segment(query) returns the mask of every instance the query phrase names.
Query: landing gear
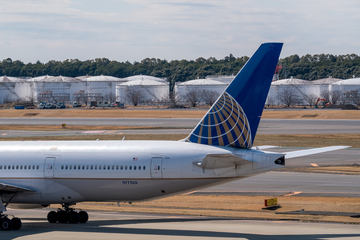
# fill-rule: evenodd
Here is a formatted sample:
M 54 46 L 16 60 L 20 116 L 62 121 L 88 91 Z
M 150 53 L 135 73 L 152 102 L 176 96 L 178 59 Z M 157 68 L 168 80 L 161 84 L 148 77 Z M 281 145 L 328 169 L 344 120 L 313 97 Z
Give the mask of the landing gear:
M 50 211 L 47 216 L 47 219 L 49 223 L 69 223 L 73 224 L 82 223 L 86 223 L 88 220 L 88 216 L 87 212 L 83 211 L 78 212 L 71 208 L 70 209 L 68 204 L 63 204 L 63 209 L 59 209 L 55 212 L 56 211 Z
M 16 217 L 9 218 L 8 215 L 2 213 L 6 211 L 6 207 L 8 204 L 9 203 L 4 204 L 1 197 L 0 198 L 0 229 L 3 230 L 18 230 L 21 228 L 22 224 L 21 219 Z

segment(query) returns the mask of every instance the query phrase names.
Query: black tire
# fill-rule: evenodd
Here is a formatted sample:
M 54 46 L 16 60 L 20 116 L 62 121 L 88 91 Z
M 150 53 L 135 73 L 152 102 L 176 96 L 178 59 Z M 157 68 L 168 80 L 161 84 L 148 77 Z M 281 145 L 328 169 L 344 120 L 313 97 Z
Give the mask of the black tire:
M 16 217 L 15 217 L 11 219 L 11 226 L 12 230 L 19 230 L 21 228 L 22 224 L 21 219 Z
M 58 220 L 58 214 L 54 211 L 50 211 L 47 216 L 47 219 L 49 223 L 56 223 Z
M 86 211 L 80 211 L 78 215 L 79 215 L 79 222 L 82 223 L 86 223 L 88 220 L 88 215 Z
M 1 220 L 0 226 L 2 230 L 10 230 L 11 228 L 11 222 L 9 218 L 5 217 L 4 216 Z
M 58 219 L 59 223 L 67 223 L 69 221 L 69 217 L 67 212 L 63 211 L 59 211 L 57 214 Z
M 70 211 L 72 212 L 68 212 L 69 222 L 69 223 L 74 224 L 79 223 L 79 213 L 78 213 L 74 211 Z

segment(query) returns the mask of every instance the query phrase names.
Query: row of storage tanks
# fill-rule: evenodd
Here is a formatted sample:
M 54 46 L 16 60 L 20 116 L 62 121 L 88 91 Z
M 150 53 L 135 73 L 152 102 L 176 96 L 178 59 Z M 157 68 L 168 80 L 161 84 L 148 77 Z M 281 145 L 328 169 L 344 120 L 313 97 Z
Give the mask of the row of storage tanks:
M 24 101 L 45 102 L 58 102 L 69 103 L 78 102 L 83 104 L 95 101 L 98 102 L 118 102 L 126 104 L 132 104 L 132 95 L 136 93 L 139 97 L 139 104 L 149 104 L 162 102 L 169 99 L 169 85 L 166 79 L 143 75 L 138 75 L 125 78 L 121 78 L 99 75 L 101 76 L 83 76 L 74 78 L 61 76 L 43 76 L 32 78 L 17 78 L 4 76 L 0 77 L 0 104 L 8 102 Z M 337 91 L 343 93 L 350 91 L 360 91 L 360 78 L 353 78 L 345 80 L 328 77 L 328 78 L 310 81 L 292 78 L 273 81 L 270 90 L 267 102 L 272 105 L 282 105 L 280 94 L 287 90 L 291 90 L 293 95 L 297 95 L 299 100 L 298 104 L 307 104 L 306 98 L 310 97 L 314 98 L 323 96 L 323 92 L 329 92 L 330 97 L 333 92 Z M 176 98 L 178 102 L 186 102 L 188 93 L 195 93 L 199 94 L 205 91 L 210 92 L 217 96 L 221 94 L 234 76 L 210 76 L 205 79 L 197 79 L 175 84 L 175 88 Z M 202 101 L 200 95 L 198 101 Z

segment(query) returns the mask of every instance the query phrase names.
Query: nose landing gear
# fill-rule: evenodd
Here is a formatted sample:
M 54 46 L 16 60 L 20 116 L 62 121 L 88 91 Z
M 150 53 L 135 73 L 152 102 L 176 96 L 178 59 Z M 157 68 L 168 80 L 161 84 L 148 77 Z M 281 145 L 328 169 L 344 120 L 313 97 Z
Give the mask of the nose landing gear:
M 62 204 L 63 209 L 59 209 L 56 211 L 50 211 L 47 216 L 47 219 L 49 223 L 69 223 L 73 224 L 80 223 L 86 223 L 88 220 L 88 215 L 86 211 L 75 211 L 74 209 L 70 208 L 69 209 L 69 204 Z

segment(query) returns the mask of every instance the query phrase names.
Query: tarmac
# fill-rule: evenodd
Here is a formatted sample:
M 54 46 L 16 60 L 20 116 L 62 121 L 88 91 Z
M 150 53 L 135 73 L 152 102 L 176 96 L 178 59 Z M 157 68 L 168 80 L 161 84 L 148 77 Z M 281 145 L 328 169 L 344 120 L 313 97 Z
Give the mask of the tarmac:
M 144 129 L 122 130 L 76 131 L 69 130 L 57 131 L 30 131 L 8 130 L 0 130 L 0 137 L 18 137 L 25 136 L 29 137 L 34 136 L 63 136 L 82 135 L 115 134 L 188 134 L 194 128 L 200 119 L 180 118 L 151 118 L 147 119 L 131 118 L 42 118 L 0 118 L 0 125 L 60 125 L 64 123 L 68 125 L 77 125 L 100 126 L 108 126 L 153 127 L 158 129 Z M 353 134 L 360 133 L 360 120 L 331 120 L 297 119 L 292 120 L 284 119 L 261 119 L 259 127 L 258 134 L 330 134 L 349 133 Z
M 0 238 L 3 240 L 18 239 L 34 240 L 43 239 L 59 240 L 68 239 L 74 240 L 83 239 L 89 240 L 98 239 L 106 240 L 123 239 L 129 240 L 170 239 L 195 239 L 197 240 L 206 239 L 283 240 L 321 240 L 325 239 L 338 240 L 356 240 L 360 239 L 360 229 L 358 225 L 326 223 L 308 223 L 293 221 L 264 221 L 241 219 L 186 216 L 180 216 L 148 214 L 137 214 L 93 211 L 89 212 L 90 221 L 85 224 L 49 224 L 45 219 L 47 213 L 50 209 L 38 209 L 36 210 L 10 210 L 9 212 L 15 214 L 23 219 L 23 228 L 18 231 L 14 231 L 0 232 Z
M 87 224 L 49 224 L 46 220 L 46 216 L 49 209 L 34 209 L 30 210 L 11 210 L 7 212 L 23 219 L 23 228 L 18 231 L 0 232 L 0 239 L 50 239 L 54 240 L 61 239 L 147 239 L 218 239 L 277 240 L 300 239 L 309 240 L 338 239 L 351 240 L 360 239 L 360 229 L 358 225 L 323 223 L 310 223 L 286 221 L 264 221 L 244 219 L 220 218 L 147 214 L 137 214 L 94 211 L 89 212 L 90 220 Z M 360 197 L 360 175 L 328 174 L 274 171 L 200 190 L 193 194 L 206 194 L 213 193 L 244 195 L 281 195 L 295 192 L 299 195 L 306 196 L 331 196 Z M 55 125 L 63 123 L 77 125 L 82 125 L 148 126 L 159 127 L 163 129 L 149 129 L 105 131 L 0 131 L 0 137 L 4 138 L 12 136 L 53 136 L 64 134 L 154 134 L 189 133 L 199 119 L 47 119 L 30 118 L 26 119 L 18 119 L 0 118 L 0 125 L 14 124 L 29 125 Z M 264 134 L 349 133 L 360 133 L 360 120 L 283 120 L 263 119 L 260 124 L 259 133 Z M 315 157 L 306 157 L 287 160 L 286 167 L 308 166 L 316 162 L 319 166 L 360 164 L 359 149 L 352 148 L 338 151 L 320 154 Z M 286 152 L 301 149 L 299 148 L 275 148 L 268 151 Z

